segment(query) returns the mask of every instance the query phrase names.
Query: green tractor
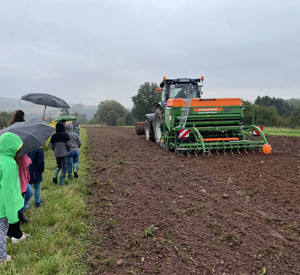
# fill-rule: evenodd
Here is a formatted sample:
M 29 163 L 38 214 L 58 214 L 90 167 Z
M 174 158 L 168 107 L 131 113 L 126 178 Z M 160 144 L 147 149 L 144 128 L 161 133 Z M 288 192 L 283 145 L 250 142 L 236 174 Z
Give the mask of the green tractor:
M 257 148 L 261 148 L 265 154 L 271 153 L 271 147 L 268 143 L 261 127 L 255 126 L 253 120 L 251 125 L 243 125 L 244 110 L 244 106 L 240 98 L 223 98 L 205 99 L 201 97 L 204 77 L 197 79 L 184 78 L 172 79 L 167 79 L 165 76 L 158 89 L 156 89 L 155 93 L 161 93 L 161 101 L 154 103 L 155 108 L 155 112 L 151 114 L 146 114 L 144 127 L 145 131 L 146 140 L 156 142 L 167 150 L 188 154 L 209 153 L 216 152 L 233 153 L 235 149 L 239 154 L 242 150 L 246 152 L 253 151 Z

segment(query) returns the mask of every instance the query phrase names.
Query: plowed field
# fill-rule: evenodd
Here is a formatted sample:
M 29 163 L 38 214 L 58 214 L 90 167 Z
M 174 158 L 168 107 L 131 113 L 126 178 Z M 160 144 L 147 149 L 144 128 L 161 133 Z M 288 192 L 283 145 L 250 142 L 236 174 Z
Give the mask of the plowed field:
M 271 155 L 265 155 L 261 153 L 203 156 L 195 157 L 179 156 L 174 153 L 165 151 L 154 143 L 145 141 L 144 136 L 136 136 L 134 128 L 110 127 L 87 127 L 88 135 L 87 151 L 90 162 L 90 170 L 92 181 L 89 191 L 89 204 L 92 217 L 91 236 L 93 243 L 90 250 L 90 274 L 98 274 L 102 272 L 109 274 L 277 274 L 300 274 L 300 188 L 300 138 L 268 136 L 268 140 L 274 150 Z

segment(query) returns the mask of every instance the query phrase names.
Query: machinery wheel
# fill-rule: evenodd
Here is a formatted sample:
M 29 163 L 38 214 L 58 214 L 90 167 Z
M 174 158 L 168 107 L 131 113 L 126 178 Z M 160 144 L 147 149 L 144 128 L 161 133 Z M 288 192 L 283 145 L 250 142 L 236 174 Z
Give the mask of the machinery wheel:
M 144 135 L 145 133 L 145 129 L 144 125 L 145 123 L 138 122 L 136 125 L 135 129 L 138 136 L 139 135 Z
M 149 141 L 155 141 L 154 137 L 153 128 L 151 125 L 151 123 L 146 116 L 145 125 L 144 125 L 146 140 Z
M 163 119 L 162 112 L 160 107 L 157 107 L 154 114 L 153 126 L 155 142 L 158 143 L 160 143 L 162 134 Z

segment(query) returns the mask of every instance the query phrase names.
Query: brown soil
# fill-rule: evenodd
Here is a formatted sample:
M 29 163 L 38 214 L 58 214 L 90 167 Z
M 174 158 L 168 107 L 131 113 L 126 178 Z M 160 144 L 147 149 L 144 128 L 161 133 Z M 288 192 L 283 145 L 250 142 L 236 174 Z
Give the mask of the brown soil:
M 93 179 L 89 191 L 90 195 L 88 200 L 92 217 L 91 236 L 93 243 L 91 249 L 90 274 L 98 274 L 102 272 L 109 274 L 277 274 L 300 274 L 300 188 L 300 138 L 268 136 L 268 140 L 274 150 L 271 155 L 265 155 L 261 153 L 203 156 L 179 156 L 174 153 L 165 151 L 154 143 L 145 141 L 144 136 L 137 136 L 134 128 L 108 127 L 87 127 L 88 137 L 87 153 L 91 163 L 89 167 Z

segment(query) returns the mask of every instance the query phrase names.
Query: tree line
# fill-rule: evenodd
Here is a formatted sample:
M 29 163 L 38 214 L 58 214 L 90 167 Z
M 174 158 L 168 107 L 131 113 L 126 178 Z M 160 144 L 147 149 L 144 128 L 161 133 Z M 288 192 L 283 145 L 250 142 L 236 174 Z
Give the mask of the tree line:
M 244 106 L 244 116 L 243 120 L 244 124 L 252 124 L 252 114 L 254 114 L 254 124 L 259 125 L 273 127 L 300 128 L 300 99 L 291 99 L 287 100 L 280 98 L 265 96 L 262 97 L 258 96 L 254 102 L 243 100 Z M 159 101 L 160 95 L 154 93 L 155 89 L 159 86 L 155 83 L 146 82 L 141 85 L 136 95 L 132 97 L 133 107 L 131 111 L 126 110 L 121 104 L 113 100 L 108 100 L 100 102 L 98 106 L 98 110 L 91 122 L 91 124 L 102 124 L 114 126 L 120 126 L 133 125 L 138 121 L 145 121 L 145 114 L 153 112 L 153 103 Z
M 256 125 L 260 125 L 272 127 L 296 128 L 300 128 L 300 99 L 293 99 L 285 100 L 285 99 L 266 96 L 260 97 L 259 95 L 253 103 L 247 101 L 243 101 L 245 106 L 244 113 L 244 124 L 251 124 L 252 120 L 252 111 L 254 114 L 254 122 Z
M 156 83 L 144 82 L 139 88 L 136 95 L 132 97 L 133 107 L 131 110 L 126 109 L 122 104 L 115 100 L 107 100 L 101 101 L 98 105 L 97 111 L 92 119 L 88 120 L 84 114 L 75 113 L 71 114 L 68 109 L 61 109 L 61 115 L 72 115 L 76 116 L 81 124 L 99 124 L 111 126 L 128 126 L 135 125 L 136 121 L 145 121 L 145 114 L 153 112 L 153 103 L 159 101 L 160 96 L 154 92 L 158 86 Z M 300 128 L 300 99 L 285 99 L 266 96 L 258 96 L 254 102 L 243 100 L 244 106 L 244 124 L 252 124 L 252 113 L 254 113 L 254 124 L 259 125 L 273 127 Z M 0 112 L 0 128 L 6 127 L 11 117 L 11 113 L 5 112 Z M 52 118 L 51 117 L 46 120 L 51 122 Z

